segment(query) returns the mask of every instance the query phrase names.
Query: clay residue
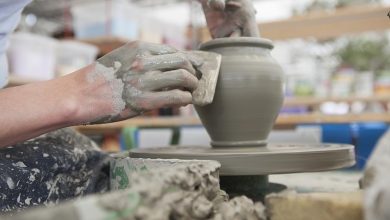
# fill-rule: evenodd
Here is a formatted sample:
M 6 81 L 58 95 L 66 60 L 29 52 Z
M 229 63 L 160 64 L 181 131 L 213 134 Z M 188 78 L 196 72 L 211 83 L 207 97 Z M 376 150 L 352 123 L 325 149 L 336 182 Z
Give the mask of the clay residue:
M 241 197 L 236 197 L 227 202 L 222 203 L 217 206 L 217 212 L 214 218 L 215 220 L 218 219 L 242 219 L 249 220 L 266 219 L 265 211 L 265 207 L 260 203 L 259 202 L 255 203 L 251 200 L 248 198 L 244 196 L 239 196 Z
M 131 197 L 139 199 L 139 203 L 134 210 L 134 215 L 122 219 L 213 219 L 217 220 L 222 219 L 265 219 L 264 214 L 264 208 L 260 203 L 256 203 L 245 197 L 237 197 L 229 201 L 226 193 L 220 189 L 218 171 L 220 167 L 219 163 L 211 161 L 199 161 L 185 162 L 178 160 L 171 160 L 177 165 L 170 167 L 165 167 L 144 172 L 134 172 L 129 177 Z M 107 209 L 111 209 L 120 212 L 131 204 L 134 208 L 134 200 L 121 200 L 125 203 L 118 203 L 118 198 L 113 195 L 112 200 L 101 200 L 101 205 Z
M 125 101 L 122 98 L 122 96 L 124 88 L 124 84 L 122 80 L 117 78 L 115 74 L 120 68 L 123 65 L 119 62 L 114 62 L 114 66 L 112 67 L 108 67 L 96 61 L 95 66 L 95 70 L 88 74 L 87 77 L 87 81 L 90 83 L 94 82 L 99 79 L 104 78 L 102 79 L 106 80 L 109 85 L 112 92 L 111 96 L 113 113 L 112 112 L 111 116 L 115 116 L 122 112 L 125 109 L 126 105 Z

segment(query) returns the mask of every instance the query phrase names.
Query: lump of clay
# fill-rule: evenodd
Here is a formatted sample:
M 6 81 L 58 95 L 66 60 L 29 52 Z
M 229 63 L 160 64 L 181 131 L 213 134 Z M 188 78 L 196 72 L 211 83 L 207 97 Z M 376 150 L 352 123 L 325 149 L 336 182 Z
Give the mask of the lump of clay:
M 248 198 L 243 196 L 233 198 L 229 201 L 221 203 L 217 207 L 217 213 L 214 218 L 214 220 L 232 219 L 239 220 L 266 220 L 265 212 L 265 208 L 262 204 L 258 202 L 254 203 L 253 201 Z

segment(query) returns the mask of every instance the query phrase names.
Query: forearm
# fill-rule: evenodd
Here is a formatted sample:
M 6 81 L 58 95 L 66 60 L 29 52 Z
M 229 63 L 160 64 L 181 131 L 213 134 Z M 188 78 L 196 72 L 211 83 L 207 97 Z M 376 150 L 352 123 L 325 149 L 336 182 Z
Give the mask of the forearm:
M 93 123 L 104 123 L 122 120 L 139 115 L 143 112 L 162 107 L 181 106 L 192 103 L 191 91 L 196 90 L 198 83 L 195 68 L 203 64 L 203 60 L 195 55 L 189 55 L 179 52 L 173 48 L 163 45 L 151 44 L 139 42 L 134 42 L 125 45 L 101 58 L 97 62 L 64 77 L 49 81 L 7 89 L 0 91 L 0 147 L 16 143 L 56 129 L 74 125 Z M 182 90 L 174 88 L 184 88 Z
M 90 66 L 64 77 L 53 80 L 16 87 L 0 90 L 0 147 L 2 147 L 22 141 L 56 129 L 84 123 L 98 119 L 100 115 L 108 114 L 111 110 L 111 105 L 104 100 L 97 98 L 103 92 L 95 92 L 95 90 L 103 91 L 98 79 L 95 83 L 86 83 L 86 76 L 90 70 L 94 67 Z

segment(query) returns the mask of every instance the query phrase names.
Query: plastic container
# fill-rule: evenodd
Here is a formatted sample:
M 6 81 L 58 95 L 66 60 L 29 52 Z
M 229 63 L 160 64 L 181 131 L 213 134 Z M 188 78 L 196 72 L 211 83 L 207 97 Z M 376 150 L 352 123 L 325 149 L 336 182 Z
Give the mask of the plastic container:
M 56 71 L 58 75 L 64 75 L 70 73 L 83 67 L 94 62 L 99 50 L 96 46 L 90 44 L 69 40 L 64 41 L 60 41 L 57 48 L 57 71 Z
M 352 144 L 352 140 L 353 138 L 350 124 L 346 123 L 340 123 L 338 124 L 323 124 L 321 125 L 322 131 L 322 142 L 325 143 L 331 143 L 348 144 Z
M 357 169 L 364 169 L 367 159 L 369 158 L 377 143 L 382 136 L 387 130 L 389 126 L 385 123 L 381 122 L 372 122 L 370 123 L 360 123 L 356 124 L 352 127 L 354 132 L 355 139 L 356 161 L 357 161 L 356 166 Z
M 173 136 L 173 132 L 172 129 L 168 128 L 145 128 L 143 129 L 139 129 L 137 135 L 137 140 L 138 148 L 149 148 L 160 147 L 169 146 L 171 142 Z
M 130 40 L 137 39 L 139 35 L 138 19 L 142 14 L 142 10 L 124 0 L 117 0 L 115 1 L 106 1 L 92 2 L 84 4 L 78 4 L 72 7 L 71 11 L 73 18 L 73 22 L 76 38 L 92 38 L 102 36 L 115 36 L 125 38 Z
M 29 33 L 16 33 L 10 36 L 10 46 L 8 51 L 8 55 L 10 66 L 10 72 L 14 75 L 28 79 L 39 80 L 48 80 L 54 78 L 55 74 L 56 56 L 56 50 L 58 43 L 58 41 L 52 38 L 47 37 Z

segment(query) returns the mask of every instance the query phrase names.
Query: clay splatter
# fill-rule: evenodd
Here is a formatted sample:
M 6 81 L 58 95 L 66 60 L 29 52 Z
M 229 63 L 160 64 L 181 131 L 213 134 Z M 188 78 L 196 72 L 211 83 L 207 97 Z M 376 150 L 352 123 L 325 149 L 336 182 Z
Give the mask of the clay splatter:
M 64 200 L 73 198 L 96 192 L 103 192 L 107 190 L 108 184 L 108 175 L 101 171 L 107 158 L 106 154 L 101 152 L 92 141 L 70 129 L 63 129 L 39 137 L 7 148 L 0 149 L 0 198 L 0 211 L 7 212 L 25 208 L 32 206 L 46 204 L 54 204 Z
M 12 178 L 8 177 L 7 178 L 6 182 L 9 188 L 10 189 L 14 189 L 15 187 L 14 180 L 13 182 Z
M 22 162 L 20 161 L 16 163 L 12 163 L 13 166 L 23 168 L 28 167 Z

